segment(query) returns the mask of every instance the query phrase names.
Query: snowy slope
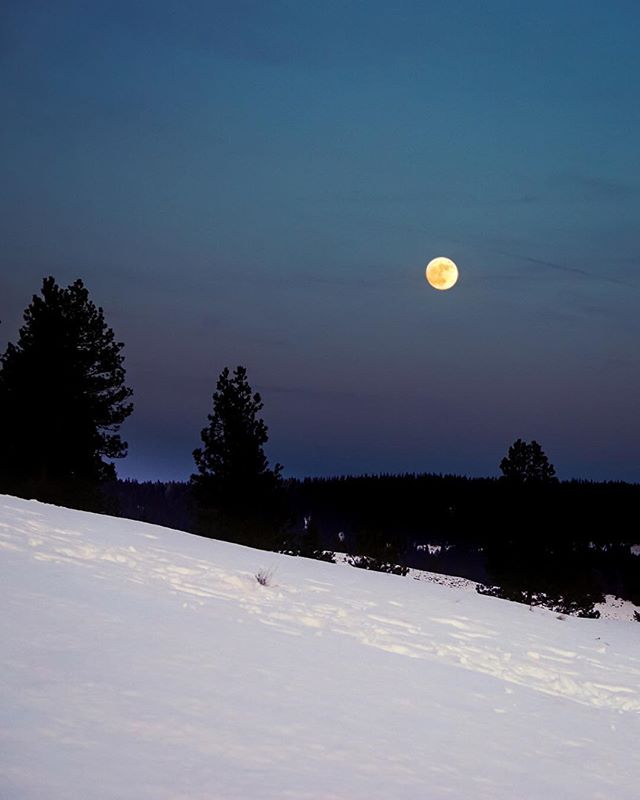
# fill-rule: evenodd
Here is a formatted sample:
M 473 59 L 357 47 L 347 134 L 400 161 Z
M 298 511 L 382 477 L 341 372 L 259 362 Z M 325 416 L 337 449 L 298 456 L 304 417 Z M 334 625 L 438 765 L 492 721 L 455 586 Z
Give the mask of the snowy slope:
M 430 583 L 257 551 L 136 522 L 83 513 L 0 496 L 1 617 L 0 722 L 0 797 L 4 800 L 189 800 L 282 798 L 338 800 L 369 798 L 468 798 L 494 800 L 636 800 L 640 795 L 640 626 L 626 622 L 576 619 Z M 253 577 L 260 567 L 274 569 L 273 585 L 261 587 Z

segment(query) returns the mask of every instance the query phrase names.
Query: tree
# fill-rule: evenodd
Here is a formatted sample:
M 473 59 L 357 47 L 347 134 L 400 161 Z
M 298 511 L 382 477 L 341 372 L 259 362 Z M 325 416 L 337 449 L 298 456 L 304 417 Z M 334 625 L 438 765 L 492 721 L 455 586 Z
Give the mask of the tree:
M 353 566 L 376 571 L 387 572 L 405 576 L 408 572 L 408 568 L 401 563 L 407 546 L 406 537 L 396 529 L 387 527 L 382 521 L 361 524 L 356 528 L 354 553 L 350 554 L 349 563 Z
M 66 288 L 59 287 L 53 277 L 44 278 L 40 296 L 35 295 L 23 315 L 24 322 L 16 344 L 10 344 L 0 359 L 0 485 L 6 490 L 62 502 L 78 502 L 83 491 L 115 476 L 115 466 L 104 460 L 125 457 L 128 444 L 120 439 L 118 429 L 134 408 L 129 398 L 133 391 L 126 386 L 121 343 L 115 341 L 113 332 L 106 324 L 102 308 L 96 307 L 80 278 Z
M 303 520 L 303 527 L 302 531 L 295 531 L 289 530 L 287 536 L 282 540 L 281 552 L 290 555 L 325 561 L 326 562 L 334 563 L 335 559 L 335 555 L 333 552 L 326 550 L 322 547 L 322 539 L 320 530 L 315 521 L 311 515 L 304 515 Z
M 517 438 L 500 464 L 502 474 L 501 501 L 496 522 L 497 535 L 485 549 L 488 572 L 500 587 L 499 592 L 502 596 L 531 603 L 535 597 L 549 596 L 557 591 L 559 565 L 566 562 L 565 552 L 561 552 L 561 543 L 554 531 L 555 509 L 558 486 L 554 468 L 536 440 L 529 443 Z
M 507 456 L 503 458 L 500 464 L 500 469 L 506 479 L 519 484 L 528 483 L 549 483 L 555 479 L 555 470 L 540 446 L 534 439 L 529 444 L 518 438 L 509 448 Z
M 258 415 L 263 406 L 260 394 L 253 392 L 248 382 L 246 369 L 239 365 L 232 375 L 226 366 L 220 375 L 213 398 L 213 413 L 208 415 L 209 424 L 200 432 L 203 446 L 194 450 L 193 455 L 198 471 L 191 476 L 191 483 L 200 512 L 201 532 L 210 535 L 224 536 L 258 546 L 273 546 L 283 522 L 281 487 L 281 465 L 277 464 L 271 469 L 263 449 L 268 440 L 268 427 Z

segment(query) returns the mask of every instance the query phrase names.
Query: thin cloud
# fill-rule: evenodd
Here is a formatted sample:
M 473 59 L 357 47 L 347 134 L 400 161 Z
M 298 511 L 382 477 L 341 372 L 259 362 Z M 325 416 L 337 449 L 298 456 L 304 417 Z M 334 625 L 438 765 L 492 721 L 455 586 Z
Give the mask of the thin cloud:
M 545 267 L 558 271 L 571 274 L 576 274 L 589 279 L 604 282 L 611 283 L 636 289 L 635 285 L 619 279 L 605 275 L 595 273 L 579 268 L 569 266 L 546 260 L 499 250 L 495 250 L 497 254 Z
M 599 176 L 568 173 L 560 176 L 560 182 L 579 193 L 582 198 L 586 195 L 600 200 L 604 197 L 617 201 L 632 198 L 638 198 L 640 194 L 640 186 L 610 178 L 604 178 Z

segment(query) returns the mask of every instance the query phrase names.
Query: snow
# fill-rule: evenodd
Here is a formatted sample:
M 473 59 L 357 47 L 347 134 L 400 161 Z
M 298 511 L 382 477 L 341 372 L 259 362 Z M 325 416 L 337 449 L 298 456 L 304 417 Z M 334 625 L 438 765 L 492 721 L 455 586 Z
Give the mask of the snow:
M 427 552 L 431 555 L 439 555 L 443 549 L 442 545 L 422 544 L 415 545 L 415 550 L 418 552 Z M 449 549 L 449 548 L 445 546 L 445 551 Z
M 614 595 L 607 594 L 604 602 L 595 604 L 595 609 L 599 611 L 602 618 L 609 619 L 636 621 L 634 614 L 640 612 L 640 608 L 630 601 L 619 598 Z
M 0 496 L 1 619 L 0 724 L 0 796 L 5 800 L 233 800 L 291 798 L 302 800 L 464 798 L 479 800 L 638 800 L 640 764 L 636 750 L 640 725 L 640 656 L 637 623 L 570 618 L 435 583 L 274 554 L 205 539 L 143 523 L 79 512 Z M 261 586 L 254 577 L 260 569 L 272 572 L 272 585 Z
M 437 583 L 441 585 L 459 589 L 465 591 L 471 591 L 475 592 L 480 584 L 474 581 L 465 578 L 427 571 L 414 568 L 407 568 L 407 576 L 416 580 Z M 334 552 L 334 563 L 350 565 L 352 557 L 348 553 Z

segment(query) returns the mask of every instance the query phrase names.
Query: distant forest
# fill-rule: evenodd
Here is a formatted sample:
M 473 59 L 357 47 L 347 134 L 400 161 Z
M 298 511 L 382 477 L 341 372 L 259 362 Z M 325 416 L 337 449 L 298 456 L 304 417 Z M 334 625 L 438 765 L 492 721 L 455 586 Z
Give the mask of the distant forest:
M 621 482 L 559 481 L 537 486 L 518 486 L 502 479 L 426 474 L 327 477 L 323 478 L 289 479 L 282 481 L 291 538 L 304 536 L 305 526 L 314 525 L 322 549 L 380 558 L 380 542 L 401 565 L 461 576 L 489 585 L 509 586 L 511 574 L 519 596 L 527 582 L 537 586 L 536 571 L 545 573 L 545 589 L 554 583 L 549 564 L 552 560 L 558 584 L 565 592 L 570 583 L 579 597 L 594 600 L 605 591 L 640 603 L 640 536 L 634 523 L 640 503 L 640 485 Z M 107 485 L 112 513 L 191 532 L 198 532 L 197 513 L 189 483 L 118 480 Z

